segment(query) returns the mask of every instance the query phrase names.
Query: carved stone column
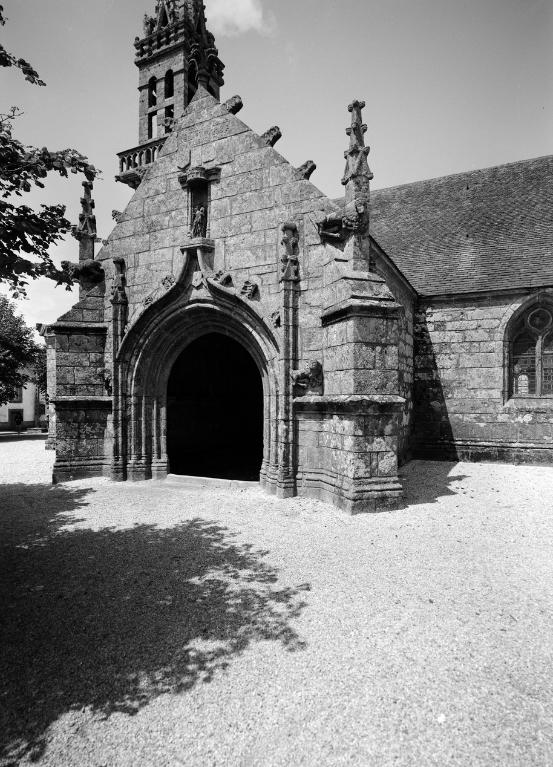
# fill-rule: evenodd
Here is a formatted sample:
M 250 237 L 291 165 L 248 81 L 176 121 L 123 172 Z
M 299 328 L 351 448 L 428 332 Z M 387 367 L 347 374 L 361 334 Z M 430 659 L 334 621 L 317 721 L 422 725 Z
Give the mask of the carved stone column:
M 293 401 L 293 387 L 292 372 L 297 365 L 298 353 L 298 325 L 299 273 L 299 242 L 298 229 L 296 223 L 285 223 L 282 227 L 282 243 L 284 250 L 281 260 L 282 264 L 280 281 L 281 291 L 281 308 L 282 346 L 281 350 L 282 404 L 280 418 L 278 453 L 278 461 L 277 496 L 282 498 L 294 496 L 296 492 L 296 470 L 297 464 Z
M 116 481 L 124 481 L 126 477 L 126 434 L 125 399 L 117 356 L 121 342 L 123 338 L 128 317 L 128 299 L 126 293 L 125 260 L 117 257 L 114 261 L 116 271 L 113 284 L 111 300 L 112 308 L 112 369 L 111 386 L 113 394 L 113 446 L 112 455 L 111 478 Z

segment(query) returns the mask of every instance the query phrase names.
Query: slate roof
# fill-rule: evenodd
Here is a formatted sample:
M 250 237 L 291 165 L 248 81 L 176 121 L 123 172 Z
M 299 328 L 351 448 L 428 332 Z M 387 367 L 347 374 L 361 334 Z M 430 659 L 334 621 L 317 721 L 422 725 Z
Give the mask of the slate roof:
M 371 195 L 371 234 L 412 284 L 419 294 L 424 296 L 527 287 L 553 286 L 553 155 L 374 191 Z

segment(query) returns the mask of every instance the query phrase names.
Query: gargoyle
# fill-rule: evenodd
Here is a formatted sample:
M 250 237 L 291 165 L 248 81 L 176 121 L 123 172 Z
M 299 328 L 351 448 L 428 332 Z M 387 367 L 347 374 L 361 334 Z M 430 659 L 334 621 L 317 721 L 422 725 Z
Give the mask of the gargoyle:
M 318 360 L 313 360 L 302 370 L 295 370 L 291 372 L 291 376 L 293 383 L 298 389 L 303 390 L 299 396 L 304 396 L 309 394 L 316 395 L 322 395 L 324 382 L 323 375 L 323 369 L 321 364 Z
M 319 236 L 324 240 L 338 242 L 342 242 L 350 235 L 348 233 L 361 234 L 366 230 L 368 223 L 368 217 L 366 214 L 366 207 L 363 203 L 357 202 L 340 212 L 331 214 L 318 224 Z
M 73 280 L 77 281 L 82 289 L 86 292 L 105 281 L 105 276 L 103 268 L 99 262 L 92 259 L 77 263 L 74 263 L 66 261 L 62 262 L 62 268 L 66 270 Z

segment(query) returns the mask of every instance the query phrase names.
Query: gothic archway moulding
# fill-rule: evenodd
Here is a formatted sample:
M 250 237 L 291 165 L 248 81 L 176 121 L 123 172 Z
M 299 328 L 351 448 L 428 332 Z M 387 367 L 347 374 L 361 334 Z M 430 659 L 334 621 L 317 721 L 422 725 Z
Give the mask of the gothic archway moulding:
M 177 357 L 195 340 L 208 333 L 219 333 L 238 341 L 251 355 L 259 371 L 263 387 L 264 414 L 264 445 L 260 481 L 268 489 L 277 490 L 280 469 L 279 456 L 282 410 L 280 376 L 280 351 L 276 338 L 259 316 L 246 302 L 217 285 L 210 296 L 206 291 L 200 296 L 185 303 L 167 295 L 148 308 L 131 328 L 123 340 L 115 362 L 114 379 L 117 383 L 113 423 L 114 437 L 112 467 L 112 478 L 122 480 L 162 479 L 167 475 L 168 463 L 166 436 L 167 390 L 168 379 Z

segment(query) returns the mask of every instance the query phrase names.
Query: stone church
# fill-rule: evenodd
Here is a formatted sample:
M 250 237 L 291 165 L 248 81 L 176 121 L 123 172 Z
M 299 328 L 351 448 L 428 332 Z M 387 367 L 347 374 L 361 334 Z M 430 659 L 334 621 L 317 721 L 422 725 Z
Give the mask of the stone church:
M 275 148 L 281 134 L 276 126 L 259 136 L 239 119 L 241 97 L 219 100 L 224 70 L 200 0 L 158 0 L 154 17 L 145 16 L 143 34 L 134 41 L 140 93 L 138 145 L 119 154 L 119 181 L 132 187 L 134 195 L 123 213 L 114 212 L 115 228 L 97 254 L 92 176 L 85 181 L 80 220 L 73 233 L 79 242 L 79 262 L 71 267 L 80 286 L 78 304 L 43 331 L 49 354 L 50 446 L 56 450 L 54 481 L 100 474 L 116 480 L 162 480 L 168 473 L 256 480 L 280 497 L 302 495 L 325 499 L 352 513 L 397 507 L 403 495 L 397 467 L 413 458 L 553 462 L 553 156 L 545 157 L 372 192 L 361 100 L 344 105 L 345 147 L 344 198 L 330 200 L 310 182 L 314 161 L 293 168 Z

